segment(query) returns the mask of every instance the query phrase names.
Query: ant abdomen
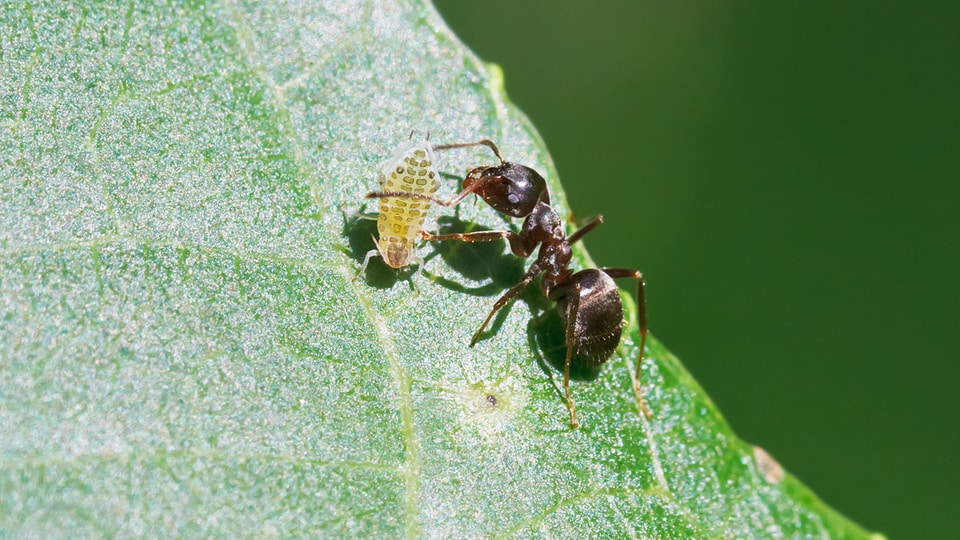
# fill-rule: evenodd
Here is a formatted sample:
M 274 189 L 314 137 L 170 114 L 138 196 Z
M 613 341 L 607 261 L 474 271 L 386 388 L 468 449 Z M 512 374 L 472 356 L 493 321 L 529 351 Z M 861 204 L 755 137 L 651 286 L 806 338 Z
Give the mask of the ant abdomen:
M 618 347 L 621 337 L 623 325 L 623 311 L 617 285 L 609 275 L 598 269 L 585 269 L 573 274 L 568 282 L 554 288 L 550 291 L 549 298 L 557 302 L 557 306 L 561 321 L 564 328 L 568 347 L 572 347 L 575 353 L 590 364 L 596 366 L 604 364 Z M 570 312 L 575 313 L 575 321 L 568 321 Z M 577 303 L 574 309 L 570 309 L 573 302 Z

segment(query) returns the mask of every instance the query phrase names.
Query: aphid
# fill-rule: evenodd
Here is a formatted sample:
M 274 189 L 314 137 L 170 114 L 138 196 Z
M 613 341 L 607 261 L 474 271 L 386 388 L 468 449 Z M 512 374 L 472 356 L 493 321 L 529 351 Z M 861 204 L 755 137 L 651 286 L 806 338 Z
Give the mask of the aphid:
M 372 257 L 380 255 L 388 266 L 397 269 L 423 261 L 415 255 L 414 249 L 430 206 L 430 196 L 436 192 L 439 186 L 439 175 L 435 167 L 432 147 L 425 142 L 411 146 L 392 158 L 384 165 L 379 178 L 380 190 L 391 194 L 380 198 L 380 209 L 377 225 L 379 239 L 373 238 L 377 248 L 367 251 L 361 270 L 362 274 Z M 422 271 L 422 263 L 417 273 Z
M 499 165 L 478 167 L 469 171 L 463 183 L 463 191 L 451 200 L 444 202 L 427 195 L 422 198 L 444 206 L 455 206 L 471 193 L 475 193 L 496 210 L 509 216 L 525 218 L 519 233 L 508 231 L 488 231 L 442 235 L 420 233 L 424 239 L 432 241 L 458 240 L 468 242 L 480 242 L 507 239 L 515 256 L 526 258 L 539 246 L 538 255 L 521 280 L 498 299 L 481 326 L 473 335 L 470 346 L 474 346 L 496 313 L 522 292 L 537 276 L 543 274 L 541 285 L 544 296 L 555 302 L 564 328 L 566 351 L 564 374 L 564 389 L 573 428 L 578 426 L 575 404 L 570 392 L 569 379 L 572 356 L 576 353 L 594 365 L 604 364 L 619 344 L 623 327 L 623 311 L 615 278 L 629 278 L 637 281 L 638 322 L 641 340 L 633 384 L 638 406 L 649 419 L 652 415 L 643 399 L 640 376 L 647 331 L 645 305 L 645 284 L 641 273 L 637 270 L 617 268 L 586 269 L 574 273 L 569 267 L 572 255 L 570 246 L 603 222 L 602 216 L 598 216 L 568 237 L 560 217 L 552 208 L 545 182 L 541 175 L 531 168 L 503 160 L 496 146 L 489 139 L 476 142 L 435 146 L 436 150 L 481 145 L 490 147 L 500 161 Z M 386 197 L 391 193 L 369 194 Z

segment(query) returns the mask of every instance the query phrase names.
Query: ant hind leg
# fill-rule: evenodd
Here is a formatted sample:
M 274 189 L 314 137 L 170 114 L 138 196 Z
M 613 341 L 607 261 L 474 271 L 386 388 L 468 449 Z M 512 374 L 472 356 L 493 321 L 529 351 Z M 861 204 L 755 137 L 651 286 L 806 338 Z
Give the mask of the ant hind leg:
M 640 380 L 642 364 L 645 352 L 645 342 L 647 333 L 647 326 L 645 300 L 645 282 L 642 275 L 638 270 L 619 268 L 602 268 L 601 270 L 612 278 L 629 278 L 637 281 L 637 308 L 638 324 L 640 335 L 640 345 L 633 383 L 634 391 L 638 406 L 647 419 L 652 419 L 653 415 L 644 398 Z
M 579 308 L 580 292 L 581 291 L 579 283 L 575 282 L 572 289 L 567 292 L 567 307 L 566 322 L 564 330 L 565 338 L 566 352 L 564 368 L 564 378 L 563 385 L 568 409 L 570 413 L 570 424 L 572 428 L 579 428 L 579 423 L 577 417 L 575 404 L 570 391 L 570 370 L 573 351 L 576 347 L 573 337 L 575 333 L 577 313 Z
M 483 332 L 497 312 L 522 292 L 539 273 L 543 272 L 534 263 L 528 270 L 524 277 L 499 298 L 495 304 L 479 329 L 474 333 L 469 346 L 472 347 L 479 341 Z

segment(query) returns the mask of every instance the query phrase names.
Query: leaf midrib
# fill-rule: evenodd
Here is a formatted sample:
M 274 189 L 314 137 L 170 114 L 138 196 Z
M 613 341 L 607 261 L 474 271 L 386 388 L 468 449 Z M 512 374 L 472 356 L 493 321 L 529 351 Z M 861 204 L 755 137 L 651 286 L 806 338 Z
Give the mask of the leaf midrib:
M 419 519 L 421 460 L 419 443 L 416 437 L 411 392 L 412 380 L 402 366 L 391 334 L 382 316 L 373 305 L 372 301 L 355 282 L 355 270 L 340 256 L 339 263 L 334 265 L 344 280 L 350 287 L 361 306 L 365 316 L 377 334 L 379 344 L 388 362 L 390 375 L 398 389 L 399 405 L 402 421 L 401 432 L 405 458 L 400 471 L 404 481 L 404 508 L 406 537 L 419 538 L 421 530 Z M 317 198 L 320 191 L 318 179 L 305 162 L 303 145 L 292 122 L 282 86 L 277 83 L 264 68 L 257 52 L 259 48 L 242 15 L 232 2 L 226 2 L 233 23 L 232 27 L 241 52 L 251 71 L 258 76 L 271 92 L 277 111 L 275 117 L 280 131 L 293 148 L 293 159 L 300 177 L 306 180 L 311 192 L 311 198 L 318 207 L 317 218 L 322 218 L 328 208 Z

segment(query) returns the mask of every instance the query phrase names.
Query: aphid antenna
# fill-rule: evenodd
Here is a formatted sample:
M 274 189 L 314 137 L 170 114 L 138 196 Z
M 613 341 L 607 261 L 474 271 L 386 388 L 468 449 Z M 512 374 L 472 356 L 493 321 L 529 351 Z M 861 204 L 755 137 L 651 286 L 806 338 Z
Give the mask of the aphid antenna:
M 408 140 L 412 140 L 415 133 L 416 133 L 416 129 L 412 129 L 409 134 L 408 136 Z M 431 131 L 427 131 L 426 134 L 425 141 L 429 141 L 431 135 Z

